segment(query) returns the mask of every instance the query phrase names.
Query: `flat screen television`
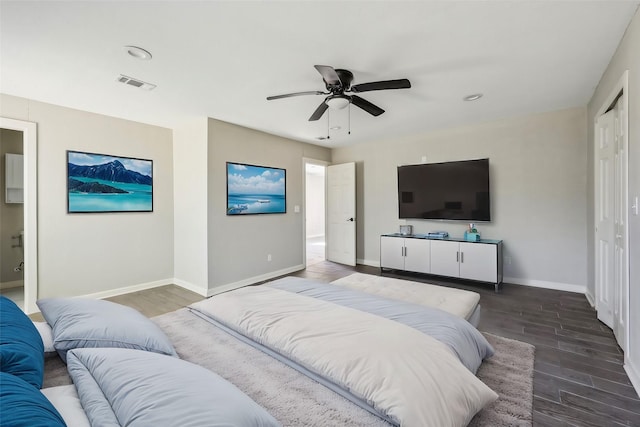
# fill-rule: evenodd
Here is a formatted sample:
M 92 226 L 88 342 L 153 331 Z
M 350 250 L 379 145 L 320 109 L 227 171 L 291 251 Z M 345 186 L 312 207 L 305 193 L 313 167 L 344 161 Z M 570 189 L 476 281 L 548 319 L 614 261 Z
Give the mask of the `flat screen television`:
M 490 202 L 489 159 L 472 160 L 402 166 L 398 166 L 398 196 L 399 218 L 406 219 L 455 220 L 474 221 L 491 221 Z

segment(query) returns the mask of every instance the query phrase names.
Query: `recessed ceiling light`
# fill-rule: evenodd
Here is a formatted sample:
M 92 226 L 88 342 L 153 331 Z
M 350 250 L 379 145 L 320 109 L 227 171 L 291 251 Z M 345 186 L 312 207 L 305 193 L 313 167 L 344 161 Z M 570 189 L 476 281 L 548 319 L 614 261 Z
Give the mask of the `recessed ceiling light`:
M 484 95 L 481 93 L 476 93 L 478 94 L 474 94 L 466 96 L 462 99 L 465 101 L 474 101 L 479 99 Z
M 148 51 L 142 48 L 135 46 L 125 46 L 125 48 L 128 54 L 133 57 L 137 59 L 144 60 L 148 60 L 152 59 L 152 54 Z
M 331 129 L 329 130 L 340 130 L 341 128 L 341 126 L 334 126 L 329 128 Z

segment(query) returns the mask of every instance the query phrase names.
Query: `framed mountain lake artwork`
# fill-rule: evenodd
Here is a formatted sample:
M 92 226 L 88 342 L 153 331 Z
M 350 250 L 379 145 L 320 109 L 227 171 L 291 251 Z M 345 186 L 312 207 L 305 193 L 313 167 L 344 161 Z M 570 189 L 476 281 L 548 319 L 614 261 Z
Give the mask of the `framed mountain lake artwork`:
M 227 215 L 231 216 L 240 215 L 265 214 L 281 214 L 286 213 L 286 170 L 281 168 L 268 167 L 237 163 L 227 162 Z
M 153 212 L 153 161 L 149 160 L 101 154 L 72 151 L 67 151 L 67 213 L 139 212 Z

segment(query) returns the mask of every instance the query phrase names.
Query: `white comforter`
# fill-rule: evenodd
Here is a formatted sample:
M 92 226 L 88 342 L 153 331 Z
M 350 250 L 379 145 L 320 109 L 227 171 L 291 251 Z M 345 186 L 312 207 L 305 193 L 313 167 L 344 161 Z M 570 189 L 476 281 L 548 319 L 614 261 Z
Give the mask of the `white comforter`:
M 266 346 L 350 391 L 354 396 L 367 402 L 377 411 L 398 425 L 424 427 L 466 426 L 475 414 L 498 396 L 461 364 L 451 350 L 440 342 L 405 325 L 347 307 L 267 287 L 247 287 L 213 297 L 190 306 L 195 310 Z

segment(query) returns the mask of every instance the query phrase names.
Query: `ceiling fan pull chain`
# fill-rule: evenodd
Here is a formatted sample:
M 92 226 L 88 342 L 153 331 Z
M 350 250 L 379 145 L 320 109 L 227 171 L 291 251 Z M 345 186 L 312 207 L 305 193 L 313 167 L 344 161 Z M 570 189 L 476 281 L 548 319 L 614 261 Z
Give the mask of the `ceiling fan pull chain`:
M 351 105 L 351 99 L 349 103 L 348 114 L 348 135 L 350 135 L 350 121 Z
M 330 111 L 328 108 L 327 113 L 327 139 L 330 139 Z

